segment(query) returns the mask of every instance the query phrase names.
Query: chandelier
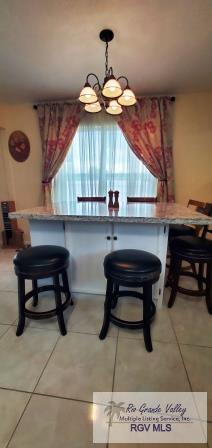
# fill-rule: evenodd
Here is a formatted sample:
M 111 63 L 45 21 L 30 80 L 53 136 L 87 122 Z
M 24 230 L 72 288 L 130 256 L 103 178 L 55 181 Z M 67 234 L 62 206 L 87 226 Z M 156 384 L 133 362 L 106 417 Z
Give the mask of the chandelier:
M 85 110 L 90 113 L 96 113 L 101 111 L 103 106 L 108 114 L 117 115 L 121 114 L 123 110 L 122 106 L 126 107 L 134 105 L 136 101 L 135 95 L 129 86 L 128 79 L 124 76 L 120 76 L 116 79 L 113 73 L 113 68 L 108 66 L 108 42 L 112 41 L 114 37 L 114 32 L 108 29 L 105 29 L 100 32 L 99 36 L 102 41 L 105 42 L 105 76 L 103 86 L 102 88 L 99 81 L 99 79 L 96 74 L 90 73 L 87 75 L 85 84 L 80 93 L 79 100 L 85 104 Z M 91 84 L 90 77 L 95 79 L 92 86 Z M 124 88 L 121 86 L 120 81 L 124 81 Z

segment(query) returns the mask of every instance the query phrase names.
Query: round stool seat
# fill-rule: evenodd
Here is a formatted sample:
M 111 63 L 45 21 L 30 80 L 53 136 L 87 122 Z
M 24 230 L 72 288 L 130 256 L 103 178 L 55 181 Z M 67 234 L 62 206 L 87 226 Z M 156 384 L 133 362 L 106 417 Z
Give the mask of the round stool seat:
M 199 237 L 189 236 L 182 237 L 176 237 L 170 242 L 170 246 L 171 252 L 183 258 L 188 259 L 194 260 L 194 262 L 198 263 L 198 261 L 212 261 L 212 241 L 204 239 Z
M 67 264 L 69 258 L 69 254 L 68 250 L 64 248 L 59 246 L 49 245 L 42 245 L 28 248 L 19 252 L 15 257 L 13 261 L 15 266 L 16 273 L 20 273 L 31 274 L 38 273 L 42 274 L 48 271 L 56 271 Z
M 104 264 L 105 276 L 107 278 L 111 276 L 117 279 L 122 279 L 126 281 L 135 281 L 140 282 L 147 281 L 152 279 L 154 275 L 159 276 L 161 271 L 161 263 L 158 257 L 148 252 L 140 250 L 128 249 L 123 250 L 118 250 L 110 253 L 105 257 Z
M 186 235 L 194 236 L 195 234 L 195 229 L 191 227 L 184 225 L 171 224 L 169 228 L 169 239 L 171 239 L 180 236 L 188 236 Z

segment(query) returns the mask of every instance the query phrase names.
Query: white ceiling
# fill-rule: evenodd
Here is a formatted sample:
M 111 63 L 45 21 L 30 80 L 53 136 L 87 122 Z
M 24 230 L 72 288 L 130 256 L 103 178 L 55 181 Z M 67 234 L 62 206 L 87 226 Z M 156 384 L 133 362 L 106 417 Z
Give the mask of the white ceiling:
M 86 74 L 91 71 L 97 73 L 102 79 L 104 74 L 104 45 L 97 36 L 103 28 L 110 28 L 115 32 L 115 37 L 109 48 L 109 61 L 113 66 L 116 75 L 124 74 L 129 78 L 131 86 L 137 95 L 156 94 L 173 94 L 206 90 L 212 90 L 212 0 L 0 0 L 0 101 L 32 101 L 75 98 L 84 82 Z

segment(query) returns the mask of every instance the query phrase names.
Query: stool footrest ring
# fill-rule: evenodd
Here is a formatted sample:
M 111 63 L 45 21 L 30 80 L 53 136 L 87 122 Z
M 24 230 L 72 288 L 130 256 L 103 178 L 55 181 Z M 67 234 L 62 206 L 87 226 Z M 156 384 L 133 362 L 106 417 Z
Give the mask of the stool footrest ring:
M 25 309 L 25 316 L 32 319 L 38 319 L 36 320 L 44 319 L 56 316 L 57 314 L 57 308 L 54 308 L 50 310 L 46 311 L 38 312 L 40 311 L 32 311 L 26 308 Z M 39 287 L 38 286 L 37 291 L 38 293 L 46 291 L 55 291 L 55 289 L 54 285 L 47 285 Z M 70 293 L 62 305 L 62 310 L 64 311 L 68 306 L 71 302 L 71 298 Z M 25 295 L 25 303 L 31 298 L 32 298 L 35 292 L 34 289 L 30 291 Z M 64 294 L 68 294 L 64 287 L 60 286 L 60 291 L 64 293 Z
M 135 321 L 129 321 L 121 319 L 114 315 L 115 314 L 110 313 L 110 318 L 111 322 L 115 324 L 117 326 L 122 328 L 133 329 L 135 330 L 144 328 L 144 322 L 143 320 Z M 129 296 L 137 298 L 140 300 L 143 300 L 143 294 L 139 293 L 135 291 L 131 291 L 127 290 L 128 291 L 120 291 L 118 294 L 118 298 L 121 297 L 125 297 Z M 150 313 L 149 322 L 151 322 L 154 316 L 156 311 L 156 307 L 153 301 L 151 304 L 151 309 Z

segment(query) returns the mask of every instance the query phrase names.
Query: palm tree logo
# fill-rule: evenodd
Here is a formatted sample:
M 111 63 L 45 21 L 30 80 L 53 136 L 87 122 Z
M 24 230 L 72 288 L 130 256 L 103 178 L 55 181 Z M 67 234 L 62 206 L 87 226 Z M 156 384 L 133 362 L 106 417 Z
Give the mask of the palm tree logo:
M 125 408 L 122 406 L 126 403 L 122 402 L 117 403 L 113 401 L 109 401 L 108 404 L 105 409 L 104 412 L 109 418 L 109 425 L 111 428 L 115 415 L 118 419 L 122 411 L 125 411 Z

